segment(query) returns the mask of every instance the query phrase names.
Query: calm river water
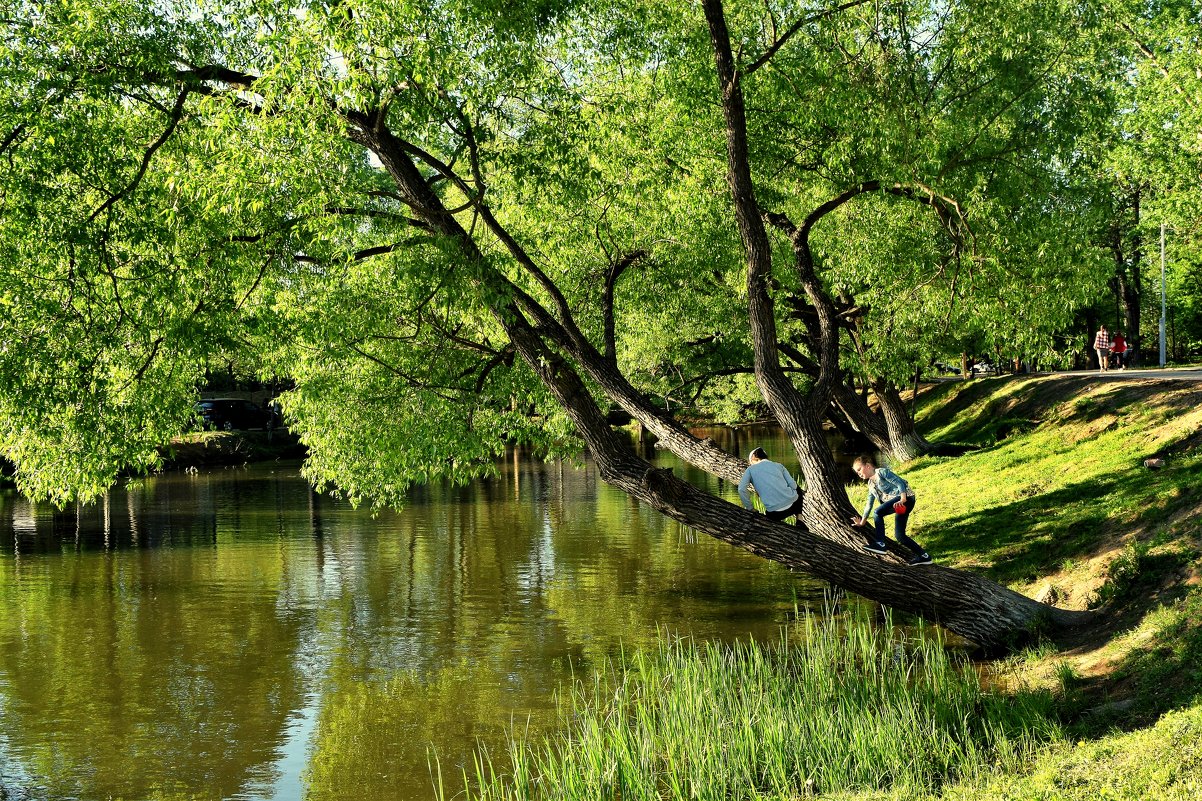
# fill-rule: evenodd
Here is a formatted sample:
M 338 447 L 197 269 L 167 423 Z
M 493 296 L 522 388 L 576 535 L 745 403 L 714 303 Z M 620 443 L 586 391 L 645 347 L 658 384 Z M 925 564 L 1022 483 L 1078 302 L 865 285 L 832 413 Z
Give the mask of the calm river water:
M 436 754 L 450 785 L 481 744 L 500 753 L 511 724 L 541 732 L 554 723 L 555 692 L 623 648 L 652 646 L 662 629 L 706 639 L 777 638 L 797 603 L 820 603 L 821 586 L 668 521 L 600 482 L 593 467 L 535 461 L 517 452 L 501 464 L 499 477 L 460 488 L 440 486 L 415 489 L 405 510 L 372 514 L 312 493 L 291 464 L 161 475 L 112 490 L 105 502 L 60 512 L 5 493 L 0 502 L 0 799 L 431 799 L 431 759 Z M 738 503 L 734 489 L 661 457 L 689 479 Z M 782 440 L 759 437 L 775 457 L 787 451 Z M 743 453 L 751 440 L 729 441 L 730 449 Z

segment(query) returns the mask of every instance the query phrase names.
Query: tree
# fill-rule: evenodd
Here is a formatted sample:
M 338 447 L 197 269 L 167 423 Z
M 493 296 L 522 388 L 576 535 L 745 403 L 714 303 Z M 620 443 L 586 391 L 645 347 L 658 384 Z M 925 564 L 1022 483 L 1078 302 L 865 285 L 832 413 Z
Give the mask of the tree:
M 0 448 L 14 460 L 21 489 L 58 500 L 97 493 L 126 465 L 152 464 L 155 445 L 187 424 L 196 377 L 208 359 L 234 350 L 297 382 L 284 407 L 311 453 L 306 475 L 353 498 L 398 503 L 409 484 L 444 476 L 463 481 L 490 471 L 506 440 L 559 452 L 584 442 L 605 480 L 673 519 L 876 600 L 930 617 L 989 648 L 1004 648 L 1036 630 L 1079 620 L 970 574 L 940 567 L 916 571 L 862 553 L 862 538 L 845 524 L 852 510 L 822 435 L 821 420 L 844 384 L 842 338 L 859 306 L 822 272 L 817 225 L 860 198 L 926 207 L 950 243 L 1017 234 L 996 213 L 970 229 L 955 197 L 915 177 L 913 159 L 890 160 L 896 141 L 885 121 L 873 132 L 875 177 L 861 177 L 861 165 L 828 159 L 817 183 L 797 182 L 779 194 L 782 208 L 819 198 L 798 221 L 758 206 L 743 89 L 760 69 L 788 85 L 790 48 L 811 37 L 831 61 L 847 41 L 881 32 L 835 10 L 796 11 L 782 34 L 743 42 L 756 59 L 738 62 L 721 5 L 705 0 L 706 28 L 671 4 L 546 2 L 514 11 L 480 0 L 412 7 L 370 0 L 264 9 L 256 2 L 232 3 L 221 16 L 183 3 L 149 10 L 113 0 L 81 0 L 70 5 L 27 2 L 5 25 L 4 76 L 4 296 L 10 314 L 0 366 Z M 715 498 L 640 459 L 608 425 L 599 398 L 625 408 L 682 459 L 729 480 L 738 478 L 744 462 L 693 436 L 633 381 L 626 348 L 649 321 L 665 332 L 674 320 L 688 339 L 714 325 L 704 288 L 744 271 L 748 326 L 758 390 L 794 441 L 807 485 L 806 526 L 786 528 Z M 1021 118 L 1028 102 L 1062 112 L 1041 73 L 993 41 L 974 52 L 987 85 L 1019 74 L 1018 90 L 993 107 L 977 92 L 961 113 L 980 122 L 923 144 L 959 163 L 972 163 L 978 142 L 1005 140 L 983 163 L 1029 156 L 1028 139 L 988 120 Z M 985 18 L 1008 35 L 1032 9 L 985 3 L 948 18 L 965 29 L 946 41 L 948 59 L 982 33 L 968 22 Z M 826 144 L 836 156 L 856 131 L 848 116 L 865 95 L 831 79 L 829 108 L 807 96 L 797 106 L 843 115 Z M 796 320 L 779 321 L 771 263 L 777 251 L 793 264 L 784 289 L 795 302 Z M 779 357 L 782 322 L 798 330 L 796 351 L 815 373 L 798 383 Z M 714 189 L 724 139 L 735 213 Z M 899 4 L 889 14 L 916 14 L 954 26 L 921 4 Z M 987 207 L 992 184 L 958 186 Z M 1010 269 L 997 248 L 973 264 Z M 931 77 L 946 69 L 932 51 L 920 57 Z M 759 20 L 760 5 L 737 8 L 738 20 Z M 852 64 L 874 84 L 877 61 Z M 716 62 L 723 116 L 712 110 Z M 869 357 L 867 364 L 885 381 L 891 366 Z M 742 240 L 747 266 L 730 258 Z M 1049 282 L 1073 278 L 1048 267 Z
M 1108 33 L 1120 63 L 1099 89 L 1113 98 L 1113 112 L 1085 147 L 1093 160 L 1098 208 L 1102 216 L 1098 238 L 1108 246 L 1114 260 L 1108 301 L 1098 303 L 1100 317 L 1124 328 L 1134 340 L 1136 357 L 1156 340 L 1155 328 L 1148 329 L 1147 322 L 1160 318 L 1159 298 L 1146 279 L 1150 256 L 1155 264 L 1161 224 L 1172 229 L 1173 264 L 1181 273 L 1172 277 L 1180 289 L 1173 305 L 1186 311 L 1196 305 L 1197 294 L 1190 285 L 1190 252 L 1195 249 L 1202 212 L 1197 180 L 1202 172 L 1202 102 L 1198 101 L 1202 80 L 1197 4 L 1169 0 L 1149 4 L 1120 2 L 1101 4 L 1111 21 Z M 1195 322 L 1192 337 L 1199 338 Z

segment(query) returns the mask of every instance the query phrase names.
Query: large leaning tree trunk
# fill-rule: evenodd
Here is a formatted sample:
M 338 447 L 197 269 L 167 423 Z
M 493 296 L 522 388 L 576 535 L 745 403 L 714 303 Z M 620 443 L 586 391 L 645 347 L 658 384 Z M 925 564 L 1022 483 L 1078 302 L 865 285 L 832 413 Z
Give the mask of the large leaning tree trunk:
M 936 565 L 916 570 L 895 561 L 883 561 L 800 527 L 787 526 L 718 499 L 635 456 L 625 439 L 615 433 L 570 365 L 546 349 L 532 328 L 518 316 L 504 314 L 501 318 L 520 353 L 562 405 L 587 444 L 604 480 L 673 519 L 758 555 L 807 572 L 889 606 L 922 615 L 971 640 L 992 653 L 1006 652 L 1042 632 L 1052 632 L 1082 623 L 1088 615 L 1046 606 L 983 578 Z
M 978 576 L 938 566 L 907 568 L 891 557 L 883 559 L 863 553 L 863 538 L 846 522 L 852 511 L 820 424 L 840 382 L 838 318 L 803 248 L 798 251 L 803 287 L 817 314 L 819 371 L 812 393 L 803 396 L 787 378 L 778 359 L 772 303 L 766 287 L 771 273 L 771 251 L 763 218 L 752 191 L 738 84 L 725 42 L 723 66 L 724 110 L 741 116 L 728 122 L 736 216 L 749 253 L 750 313 L 757 381 L 796 449 L 808 490 L 802 527 L 783 526 L 696 488 L 636 456 L 627 441 L 608 426 L 593 391 L 628 409 L 685 460 L 726 478 L 738 478 L 744 462 L 693 436 L 660 412 L 620 373 L 611 343 L 599 350 L 583 335 L 561 290 L 490 211 L 471 124 L 466 114 L 448 122 L 448 137 L 461 137 L 472 178 L 465 178 L 420 141 L 422 126 L 408 132 L 393 130 L 386 102 L 369 109 L 338 107 L 352 96 L 324 95 L 325 103 L 314 107 L 309 94 L 301 95 L 306 112 L 338 115 L 338 132 L 379 160 L 396 192 L 387 193 L 410 210 L 404 224 L 456 252 L 457 282 L 447 290 L 458 302 L 466 292 L 502 326 L 509 343 L 565 412 L 588 447 L 606 481 L 679 522 L 761 556 L 806 571 L 870 599 L 926 617 L 991 650 L 1003 650 L 1023 641 L 1032 633 L 1076 625 L 1083 616 L 1042 605 Z M 177 91 L 180 113 L 190 96 L 205 98 L 205 109 L 223 103 L 230 113 L 269 116 L 284 106 L 259 106 L 254 99 L 257 75 L 219 66 L 189 67 L 186 59 L 172 57 L 157 68 L 149 63 L 121 73 L 128 80 Z M 470 202 L 454 210 L 434 187 L 451 183 Z M 144 164 L 161 145 L 177 134 L 178 115 L 140 161 Z M 725 30 L 719 3 L 706 0 L 707 17 Z M 264 91 L 287 94 L 286 78 Z M 365 254 L 388 251 L 401 243 L 359 250 Z M 523 286 L 509 277 L 508 269 L 522 270 Z M 231 238 L 240 242 L 259 241 L 248 234 Z M 372 93 L 353 96 L 370 104 Z M 358 69 L 349 61 L 339 68 Z M 404 378 L 419 386 L 421 378 Z
M 557 319 L 492 267 L 469 233 L 431 190 L 413 162 L 414 146 L 392 135 L 381 118 L 351 116 L 357 123 L 352 137 L 378 156 L 413 210 L 432 228 L 459 243 L 462 253 L 476 268 L 483 294 L 517 351 L 561 405 L 584 440 L 604 480 L 677 521 L 760 556 L 802 570 L 871 599 L 933 620 L 991 651 L 1003 651 L 1025 641 L 1035 632 L 1051 632 L 1081 623 L 1082 615 L 1042 605 L 985 579 L 944 567 L 910 568 L 893 559 L 884 560 L 861 551 L 863 538 L 839 520 L 851 511 L 821 429 L 821 415 L 805 405 L 790 411 L 790 435 L 798 448 L 803 473 L 811 481 L 804 526 L 785 526 L 708 494 L 637 457 L 625 438 L 612 430 L 579 373 L 581 360 Z M 779 405 L 797 401 L 793 394 L 773 401 Z M 606 394 L 617 382 L 597 383 Z

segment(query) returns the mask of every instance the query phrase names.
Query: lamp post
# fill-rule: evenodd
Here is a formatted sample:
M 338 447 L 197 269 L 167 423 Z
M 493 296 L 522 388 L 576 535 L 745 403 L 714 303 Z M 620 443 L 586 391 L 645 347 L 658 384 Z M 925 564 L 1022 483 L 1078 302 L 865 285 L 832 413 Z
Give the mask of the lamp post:
M 1166 300 L 1165 277 L 1165 225 L 1162 221 L 1160 228 L 1161 281 L 1161 313 L 1159 323 L 1159 366 L 1163 369 L 1166 365 Z

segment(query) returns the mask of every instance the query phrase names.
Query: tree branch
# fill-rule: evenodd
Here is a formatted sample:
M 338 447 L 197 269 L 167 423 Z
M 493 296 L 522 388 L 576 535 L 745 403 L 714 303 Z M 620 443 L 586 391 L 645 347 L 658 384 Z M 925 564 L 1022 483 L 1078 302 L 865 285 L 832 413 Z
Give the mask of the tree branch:
M 20 123 L 13 129 L 0 145 L 0 155 L 9 149 L 23 134 L 27 127 L 26 123 Z
M 559 314 L 560 322 L 569 335 L 580 345 L 586 344 L 586 339 L 576 325 L 569 305 L 559 288 L 536 263 L 505 227 L 495 218 L 487 204 L 478 202 L 473 205 L 488 229 L 498 238 L 520 266 L 524 268 L 551 298 Z M 470 199 L 474 196 L 465 181 L 447 165 L 421 148 L 408 141 L 402 144 L 411 153 L 437 170 L 450 180 Z
M 773 56 L 804 26 L 865 3 L 870 0 L 851 0 L 838 6 L 798 20 L 778 38 L 773 43 L 763 55 L 741 72 L 744 77 L 750 75 L 770 61 Z
M 125 187 L 112 196 L 89 216 L 87 223 L 91 223 L 101 214 L 110 208 L 135 189 L 145 175 L 154 154 L 170 137 L 175 130 L 184 114 L 185 102 L 190 91 L 186 87 L 179 95 L 171 112 L 168 125 L 162 133 L 151 145 L 143 156 L 140 166 L 131 182 Z
M 1197 100 L 1190 95 L 1173 77 L 1169 71 L 1160 61 L 1151 47 L 1144 42 L 1133 28 L 1125 21 L 1119 21 L 1118 26 L 1128 34 L 1139 51 L 1165 78 L 1169 80 L 1175 92 L 1195 111 L 1199 108 Z
M 448 391 L 458 393 L 464 392 L 461 388 L 435 385 L 421 380 L 415 376 L 394 366 L 374 355 L 365 351 L 356 345 L 348 342 L 347 347 L 362 357 L 376 364 L 411 385 L 431 392 L 440 398 L 449 402 L 456 402 L 461 399 L 456 395 L 446 394 Z
M 516 351 L 512 345 L 507 345 L 503 350 L 497 352 L 494 357 L 487 362 L 481 370 L 475 386 L 475 393 L 481 394 L 488 376 L 493 370 L 502 365 L 511 366 L 516 355 Z
M 614 313 L 614 291 L 617 280 L 626 270 L 638 261 L 648 256 L 647 252 L 643 250 L 637 250 L 624 256 L 612 264 L 607 274 L 603 290 L 602 307 L 604 326 L 604 355 L 607 361 L 616 366 L 617 361 L 616 350 L 616 335 Z
M 971 233 L 964 214 L 958 202 L 952 198 L 940 195 L 929 187 L 919 184 L 909 186 L 898 183 L 887 185 L 878 180 L 870 180 L 855 185 L 820 205 L 806 217 L 800 228 L 793 227 L 783 215 L 769 215 L 769 222 L 784 231 L 792 240 L 807 242 L 812 228 L 825 216 L 859 195 L 878 191 L 904 197 L 930 206 L 942 215 L 941 219 L 948 225 L 955 223 L 955 227 Z M 949 228 L 949 232 L 957 236 L 960 232 Z

